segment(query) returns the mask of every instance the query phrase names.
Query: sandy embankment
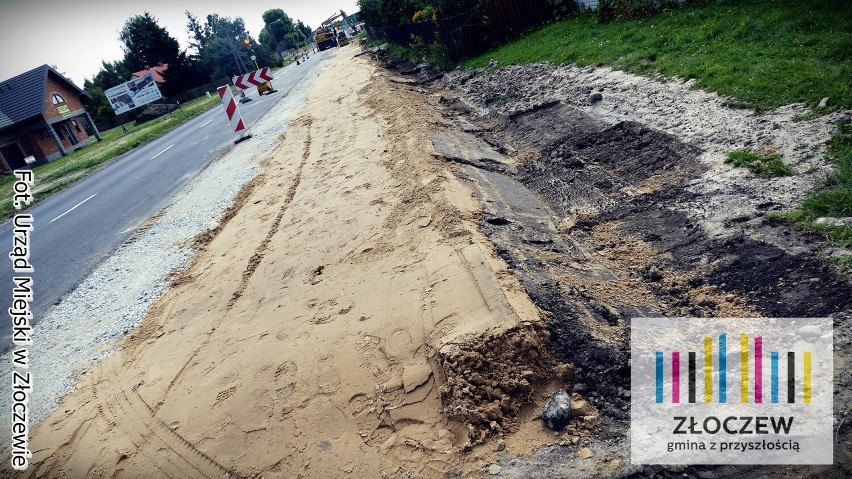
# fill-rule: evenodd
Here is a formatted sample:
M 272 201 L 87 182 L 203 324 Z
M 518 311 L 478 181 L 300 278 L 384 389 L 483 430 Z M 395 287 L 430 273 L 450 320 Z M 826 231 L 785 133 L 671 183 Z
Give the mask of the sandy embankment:
M 225 470 L 237 476 L 310 477 L 440 476 L 451 470 L 471 471 L 479 467 L 460 453 L 470 438 L 464 422 L 481 422 L 499 428 L 513 427 L 505 411 L 518 411 L 510 398 L 532 394 L 528 383 L 545 375 L 546 359 L 532 367 L 512 363 L 534 357 L 514 354 L 537 349 L 544 336 L 534 332 L 541 316 L 475 225 L 478 204 L 445 164 L 432 156 L 430 112 L 407 100 L 402 87 L 390 84 L 363 58 L 351 59 L 354 49 L 346 48 L 329 61 L 278 148 L 263 161 L 261 174 L 243 190 L 227 221 L 214 233 L 199 239 L 195 264 L 161 297 L 141 325 L 121 342 L 119 350 L 96 366 L 33 433 L 33 476 L 220 477 Z M 444 393 L 455 407 L 451 414 L 466 421 L 447 421 L 439 394 L 444 368 L 469 374 L 503 374 L 493 385 L 489 407 L 471 410 L 470 385 L 453 376 Z M 499 339 L 490 343 L 509 362 L 489 365 L 476 348 L 485 334 Z

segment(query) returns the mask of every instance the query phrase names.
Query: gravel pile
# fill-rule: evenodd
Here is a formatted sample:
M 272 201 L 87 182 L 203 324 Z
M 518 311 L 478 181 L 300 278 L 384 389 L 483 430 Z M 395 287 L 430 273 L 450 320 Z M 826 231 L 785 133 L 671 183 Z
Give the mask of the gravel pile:
M 240 189 L 258 173 L 261 158 L 274 149 L 293 114 L 303 102 L 315 76 L 308 76 L 279 101 L 251 130 L 253 138 L 230 148 L 194 179 L 170 201 L 153 224 L 135 235 L 102 264 L 57 306 L 51 308 L 34 328 L 33 335 L 36 339 L 30 349 L 30 368 L 35 386 L 30 399 L 30 426 L 51 413 L 57 406 L 59 398 L 72 390 L 75 378 L 86 370 L 91 363 L 109 354 L 116 339 L 127 333 L 141 321 L 152 304 L 168 286 L 176 271 L 183 271 L 190 265 L 194 252 L 188 245 L 190 240 L 201 232 L 217 227 L 220 216 L 233 202 Z M 0 384 L 11 384 L 11 368 L 4 368 L 0 373 Z M 1 394 L 0 409 L 10 411 L 11 394 Z M 9 450 L 9 436 L 5 434 L 0 439 L 0 457 Z M 2 429 L 9 430 L 11 417 L 4 414 Z

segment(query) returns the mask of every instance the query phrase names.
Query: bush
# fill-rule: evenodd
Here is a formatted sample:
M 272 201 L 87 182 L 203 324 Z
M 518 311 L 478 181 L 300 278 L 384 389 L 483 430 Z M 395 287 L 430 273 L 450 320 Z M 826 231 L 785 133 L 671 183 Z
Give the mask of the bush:
M 638 18 L 650 16 L 665 10 L 676 8 L 683 3 L 676 0 L 600 0 L 596 13 L 600 22 L 606 22 L 620 18 Z
M 416 12 L 412 18 L 413 22 L 427 21 L 428 20 L 435 21 L 436 17 L 435 16 L 435 8 L 430 5 L 425 8 Z

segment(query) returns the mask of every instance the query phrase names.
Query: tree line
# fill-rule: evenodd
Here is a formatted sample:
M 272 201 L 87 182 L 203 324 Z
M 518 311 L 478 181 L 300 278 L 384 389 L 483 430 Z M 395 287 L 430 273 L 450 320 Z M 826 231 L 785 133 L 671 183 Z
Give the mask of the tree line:
M 148 12 L 128 18 L 118 35 L 124 54 L 122 59 L 114 61 L 103 61 L 97 74 L 91 79 L 84 79 L 84 90 L 95 99 L 89 110 L 96 122 L 105 122 L 114 119 L 114 113 L 104 93 L 105 90 L 129 80 L 133 73 L 154 67 L 161 63 L 169 65 L 163 76 L 165 82 L 161 87 L 162 95 L 169 97 L 221 78 L 253 71 L 256 64 L 249 58 L 254 54 L 260 66 L 281 66 L 282 60 L 276 52 L 300 47 L 313 41 L 313 30 L 301 21 L 294 22 L 280 7 L 263 12 L 264 26 L 256 40 L 246 29 L 244 20 L 240 17 L 232 18 L 210 13 L 202 21 L 190 11 L 185 12 L 187 19 L 186 27 L 190 40 L 189 48 L 181 50 L 178 41 Z

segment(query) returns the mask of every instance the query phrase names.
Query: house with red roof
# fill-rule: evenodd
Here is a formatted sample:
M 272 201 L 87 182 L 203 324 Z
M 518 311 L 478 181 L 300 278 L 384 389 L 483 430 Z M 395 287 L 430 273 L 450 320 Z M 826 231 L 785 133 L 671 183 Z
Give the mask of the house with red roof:
M 168 70 L 168 64 L 159 63 L 157 66 L 148 69 L 133 73 L 131 78 L 139 78 L 144 76 L 149 73 L 152 74 L 153 77 L 158 86 L 162 85 L 166 82 L 163 76 L 164 72 Z

